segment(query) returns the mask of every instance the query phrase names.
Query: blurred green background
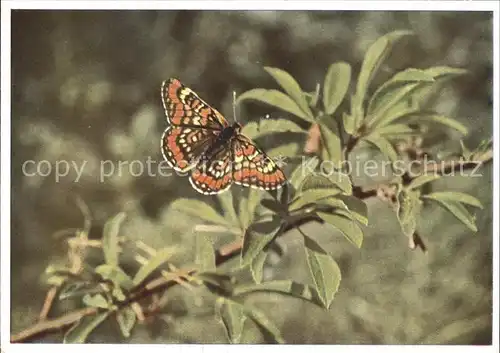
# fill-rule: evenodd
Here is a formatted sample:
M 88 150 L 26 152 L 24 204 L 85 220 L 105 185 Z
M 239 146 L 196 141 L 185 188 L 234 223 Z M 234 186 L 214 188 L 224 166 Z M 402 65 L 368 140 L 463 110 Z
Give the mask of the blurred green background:
M 472 148 L 492 134 L 492 14 L 479 12 L 231 11 L 13 11 L 12 20 L 12 333 L 31 325 L 39 314 L 47 288 L 39 279 L 46 265 L 65 256 L 64 242 L 55 240 L 54 233 L 62 229 L 82 226 L 83 219 L 73 199 L 79 194 L 89 207 L 97 225 L 124 209 L 129 213 L 122 234 L 155 248 L 180 242 L 187 257 L 178 261 L 189 263 L 193 245 L 192 220 L 168 210 L 168 204 L 179 197 L 203 198 L 190 187 L 187 177 L 134 176 L 126 169 L 101 182 L 99 176 L 100 161 L 161 160 L 159 139 L 166 124 L 160 98 L 161 81 L 176 76 L 232 121 L 232 93 L 259 87 L 277 88 L 262 66 L 273 66 L 286 70 L 296 78 L 304 90 L 312 91 L 323 78 L 330 63 L 342 60 L 352 64 L 355 79 L 368 46 L 385 33 L 399 29 L 414 29 L 416 36 L 397 46 L 375 79 L 372 89 L 402 68 L 447 65 L 468 69 L 471 74 L 454 80 L 442 94 L 436 109 L 459 120 L 471 130 L 464 143 Z M 482 168 L 482 178 L 448 177 L 434 184 L 436 190 L 453 189 L 475 195 L 486 208 L 477 213 L 478 234 L 473 234 L 448 213 L 436 206 L 424 209 L 419 230 L 429 246 L 429 252 L 410 251 L 393 212 L 381 200 L 368 200 L 370 221 L 361 250 L 357 250 L 328 226 L 310 224 L 303 228 L 328 247 L 341 267 L 343 280 L 333 305 L 328 312 L 293 298 L 264 294 L 252 298 L 281 329 L 287 343 L 374 344 L 416 344 L 420 343 L 491 344 L 492 282 L 492 165 Z M 178 290 L 183 300 L 173 298 L 155 324 L 136 326 L 128 343 L 225 343 L 227 338 L 210 305 Z M 276 258 L 265 269 L 265 278 L 293 278 L 301 283 L 309 281 L 299 235 L 294 233 L 279 240 L 285 251 L 281 258 Z M 74 172 L 56 182 L 53 174 L 46 177 L 23 175 L 22 166 L 25 160 L 68 161 L 86 165 L 78 183 Z M 271 118 L 287 116 L 264 105 L 245 103 L 237 111 L 240 122 L 256 121 L 269 113 Z M 124 342 L 115 322 L 103 325 L 90 338 L 90 342 Z M 451 132 L 434 144 L 435 150 L 459 151 L 459 136 Z M 257 330 L 249 327 L 243 342 L 262 342 Z M 60 305 L 51 315 L 60 314 L 77 306 L 74 302 Z M 51 334 L 38 341 L 61 342 L 62 334 Z

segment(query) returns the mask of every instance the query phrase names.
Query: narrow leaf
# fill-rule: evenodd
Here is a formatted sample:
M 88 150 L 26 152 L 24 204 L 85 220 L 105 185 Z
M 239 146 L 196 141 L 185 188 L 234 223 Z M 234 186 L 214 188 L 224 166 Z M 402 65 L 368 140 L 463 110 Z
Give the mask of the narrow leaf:
M 332 169 L 327 170 L 323 168 L 323 164 L 318 172 L 322 174 L 310 175 L 305 178 L 300 187 L 300 191 L 305 191 L 313 189 L 326 189 L 337 188 L 347 195 L 352 194 L 352 185 L 349 176 L 345 173 L 333 171 Z
M 351 75 L 351 68 L 349 64 L 344 62 L 338 62 L 330 65 L 326 75 L 324 84 L 323 103 L 325 108 L 325 112 L 330 115 L 333 114 L 341 103 L 349 87 Z
M 319 124 L 321 135 L 321 142 L 322 148 L 328 152 L 326 156 L 322 157 L 323 161 L 327 161 L 333 164 L 337 168 L 339 168 L 343 158 L 342 153 L 342 146 L 338 130 L 335 126 L 333 129 L 327 126 L 323 123 Z
M 216 307 L 218 315 L 221 320 L 223 324 L 229 341 L 236 344 L 241 342 L 241 340 L 244 324 L 246 320 L 246 316 L 243 310 L 243 308 L 240 304 L 222 297 L 219 297 L 216 302 Z
M 277 234 L 281 228 L 281 221 L 276 217 L 272 220 L 255 223 L 250 226 L 245 233 L 243 246 L 241 254 L 241 261 L 240 263 L 242 267 L 249 265 L 255 258 Z
M 364 139 L 372 144 L 378 149 L 393 162 L 397 161 L 398 157 L 397 153 L 389 141 L 385 138 L 379 135 L 375 134 L 371 134 L 371 135 L 366 136 L 362 139 Z
M 322 304 L 315 289 L 310 286 L 290 280 L 275 280 L 272 281 L 256 284 L 245 285 L 235 288 L 234 295 L 237 296 L 242 296 L 253 293 L 260 292 L 274 292 L 311 302 L 317 305 L 322 305 Z
M 223 193 L 217 196 L 221 204 L 222 208 L 222 212 L 225 217 L 224 218 L 229 220 L 231 224 L 237 225 L 238 223 L 238 218 L 236 214 L 235 207 L 233 203 L 233 194 L 231 193 Z
M 403 37 L 414 33 L 410 31 L 401 30 L 392 32 L 385 35 L 376 40 L 368 49 L 363 62 L 358 79 L 356 93 L 356 97 L 360 104 L 363 102 L 370 83 L 377 72 L 380 66 L 387 56 L 391 46 L 394 42 Z
M 86 306 L 93 307 L 101 308 L 105 309 L 109 307 L 109 305 L 103 295 L 99 294 L 94 295 L 88 294 L 87 294 L 82 298 L 83 302 Z
M 84 317 L 78 322 L 70 329 L 66 333 L 64 337 L 63 343 L 85 343 L 88 337 L 92 332 L 95 329 L 106 319 L 110 312 L 102 312 L 104 313 L 97 314 L 93 316 L 88 316 Z
M 154 271 L 171 258 L 177 251 L 177 247 L 167 247 L 160 250 L 145 264 L 138 270 L 133 280 L 134 286 L 139 285 L 143 281 Z
M 99 266 L 95 269 L 95 273 L 99 274 L 104 280 L 109 280 L 114 283 L 115 286 L 120 287 L 126 290 L 132 289 L 133 285 L 132 280 L 129 275 L 124 272 L 121 268 L 113 266 L 106 264 L 104 264 Z
M 335 294 L 338 290 L 341 278 L 341 274 L 340 269 L 334 259 L 329 255 L 312 239 L 304 235 L 304 240 L 307 262 L 318 294 L 325 308 L 329 308 L 333 299 Z
M 384 126 L 379 128 L 373 129 L 373 132 L 379 135 L 383 136 L 387 138 L 396 137 L 406 137 L 409 135 L 414 135 L 418 133 L 418 132 L 411 128 L 407 125 L 403 124 L 392 124 L 390 125 Z
M 118 244 L 119 240 L 118 239 L 119 231 L 120 227 L 126 216 L 124 212 L 121 212 L 106 222 L 104 226 L 103 233 L 102 243 L 104 255 L 106 263 L 112 266 L 118 266 L 118 250 L 119 252 Z
M 194 217 L 205 220 L 212 223 L 219 224 L 228 224 L 228 220 L 227 220 L 222 216 L 213 208 L 206 203 L 198 200 L 181 199 L 177 199 L 171 204 L 170 208 L 187 214 Z
M 328 198 L 332 198 L 340 193 L 340 189 L 333 187 L 335 188 L 311 189 L 307 190 L 300 193 L 298 197 L 291 201 L 289 205 L 289 210 L 296 210 L 308 205 L 317 203 Z
M 362 244 L 363 238 L 363 233 L 359 226 L 355 222 L 350 219 L 338 214 L 319 211 L 316 214 L 326 222 L 332 225 L 339 230 L 346 238 L 348 240 L 357 247 L 360 248 Z
M 299 166 L 294 170 L 289 179 L 290 183 L 297 189 L 299 188 L 305 178 L 310 175 L 314 175 L 316 167 L 318 166 L 319 160 L 317 157 L 309 158 L 303 157 L 301 162 Z
M 388 124 L 396 119 L 394 116 L 403 116 L 408 109 L 415 108 L 405 102 L 411 95 L 414 92 L 420 87 L 425 84 L 429 85 L 429 83 L 408 83 L 398 88 L 387 93 L 380 101 L 380 103 L 374 111 L 370 113 L 368 120 L 368 125 L 373 126 L 384 126 Z M 403 106 L 397 105 L 402 102 L 406 104 Z M 396 110 L 392 108 L 397 107 L 399 108 Z
M 279 146 L 267 150 L 267 155 L 271 157 L 272 159 L 276 161 L 276 157 L 280 158 L 281 157 L 293 157 L 298 155 L 300 151 L 300 147 L 298 143 L 296 142 L 289 142 L 291 143 L 286 143 Z
M 267 257 L 267 251 L 264 250 L 259 253 L 258 254 L 253 260 L 250 267 L 251 272 L 253 280 L 257 283 L 261 283 L 263 275 L 263 270 L 265 261 Z
M 419 197 L 420 193 L 417 191 L 409 191 L 403 190 L 398 196 L 399 207 L 397 215 L 400 225 L 404 235 L 408 237 L 412 237 L 416 229 L 417 225 L 417 218 L 419 215 L 421 207 Z
M 288 112 L 297 116 L 309 122 L 313 122 L 313 118 L 309 116 L 302 110 L 298 104 L 285 94 L 277 90 L 271 89 L 252 89 L 240 95 L 237 99 L 236 103 L 246 100 L 253 100 L 261 102 L 275 107 Z
M 422 121 L 427 121 L 436 123 L 447 126 L 456 130 L 462 134 L 465 135 L 469 132 L 468 131 L 467 127 L 456 120 L 445 116 L 436 114 L 431 114 L 433 115 L 425 115 L 419 116 L 419 120 Z
M 300 86 L 294 78 L 290 74 L 283 70 L 277 68 L 267 67 L 263 67 L 276 81 L 283 89 L 297 104 L 301 109 L 308 117 L 312 119 L 313 115 L 311 110 L 303 94 L 303 92 Z
M 116 318 L 123 336 L 127 338 L 130 337 L 131 330 L 132 330 L 136 322 L 136 315 L 134 311 L 133 311 L 131 307 L 127 306 L 117 312 L 117 314 Z
M 252 306 L 246 305 L 243 308 L 247 316 L 252 319 L 266 337 L 273 339 L 277 343 L 285 343 L 285 342 L 279 330 L 272 321 L 270 321 L 266 315 L 261 311 Z
M 354 196 L 346 195 L 338 195 L 337 197 L 344 202 L 347 206 L 351 215 L 359 222 L 364 225 L 368 225 L 368 209 L 366 203 L 362 200 Z
M 440 175 L 436 173 L 437 174 L 431 174 L 421 175 L 417 177 L 410 182 L 406 188 L 408 190 L 414 189 L 418 188 L 427 183 L 431 182 L 440 178 L 441 177 Z
M 461 192 L 449 191 L 443 192 L 436 192 L 429 194 L 421 196 L 425 198 L 433 199 L 437 201 L 450 201 L 459 202 L 473 206 L 478 208 L 483 209 L 481 202 L 476 198 L 470 195 Z
M 215 270 L 216 266 L 215 259 L 215 255 L 212 242 L 207 234 L 203 233 L 196 233 L 196 254 L 195 263 L 199 271 L 211 271 Z
M 410 68 L 403 71 L 397 73 L 377 89 L 370 100 L 367 111 L 368 114 L 374 114 L 379 108 L 380 110 L 380 105 L 384 102 L 385 98 L 388 93 L 397 89 L 405 86 L 409 83 L 415 83 L 424 82 L 433 83 L 434 79 L 433 75 L 424 70 Z
M 439 203 L 440 205 L 451 213 L 459 220 L 471 230 L 474 232 L 477 232 L 477 227 L 476 227 L 474 218 L 465 207 L 461 203 L 453 201 L 424 197 L 422 198 L 433 200 Z M 424 195 L 427 196 L 429 195 Z
M 305 133 L 306 131 L 301 127 L 292 121 L 288 119 L 261 119 L 257 122 L 253 122 L 246 124 L 242 130 L 242 133 L 246 136 L 253 138 L 269 135 L 273 135 L 277 133 L 291 132 L 298 133 Z

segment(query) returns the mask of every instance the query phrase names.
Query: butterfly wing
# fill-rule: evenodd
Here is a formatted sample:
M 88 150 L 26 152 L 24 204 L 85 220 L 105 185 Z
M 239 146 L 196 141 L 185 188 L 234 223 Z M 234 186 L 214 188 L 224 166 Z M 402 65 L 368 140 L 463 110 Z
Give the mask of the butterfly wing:
M 162 135 L 162 153 L 164 158 L 173 169 L 180 172 L 184 172 L 192 168 L 198 161 L 211 144 L 213 144 L 219 133 L 219 131 L 201 128 L 192 128 L 180 126 L 169 126 Z
M 236 184 L 266 190 L 271 190 L 280 188 L 286 181 L 285 175 L 272 159 L 268 156 L 250 139 L 240 134 L 232 140 L 233 168 L 233 179 Z
M 228 143 L 209 156 L 204 155 L 198 164 L 193 169 L 190 176 L 190 182 L 194 189 L 203 194 L 208 195 L 220 194 L 230 188 L 233 179 L 231 170 L 232 164 L 232 156 L 230 147 Z
M 177 79 L 173 78 L 164 81 L 161 88 L 163 105 L 167 117 L 167 121 L 172 125 L 183 126 L 194 128 L 196 127 L 209 129 L 220 130 L 228 126 L 228 122 L 217 110 L 213 108 L 204 101 L 192 90 L 184 85 Z

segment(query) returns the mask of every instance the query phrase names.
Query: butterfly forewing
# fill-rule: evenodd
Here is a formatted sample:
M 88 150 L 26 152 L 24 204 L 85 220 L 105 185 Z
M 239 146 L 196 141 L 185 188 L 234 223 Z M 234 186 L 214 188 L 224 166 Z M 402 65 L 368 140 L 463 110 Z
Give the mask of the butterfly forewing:
M 285 175 L 272 159 L 268 156 L 250 139 L 243 135 L 239 134 L 232 142 L 232 148 L 233 162 L 232 166 L 234 182 L 241 185 L 260 189 L 269 190 L 280 188 L 286 181 Z
M 163 82 L 162 87 L 162 96 L 163 104 L 167 117 L 168 122 L 172 125 L 195 127 L 201 127 L 211 129 L 220 130 L 229 125 L 224 117 L 215 109 L 210 106 L 205 102 L 193 91 L 189 88 L 184 86 L 179 80 L 173 78 Z

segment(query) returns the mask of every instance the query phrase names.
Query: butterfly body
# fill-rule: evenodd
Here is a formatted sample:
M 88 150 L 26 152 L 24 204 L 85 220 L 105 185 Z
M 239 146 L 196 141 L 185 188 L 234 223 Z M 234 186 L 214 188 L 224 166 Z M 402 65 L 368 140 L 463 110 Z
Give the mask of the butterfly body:
M 203 194 L 210 195 L 224 192 L 234 183 L 245 186 L 267 190 L 277 189 L 283 185 L 286 181 L 284 174 L 274 162 L 250 139 L 241 133 L 242 126 L 237 123 L 230 125 L 220 113 L 202 100 L 195 92 L 181 84 L 178 79 L 171 79 L 163 82 L 162 93 L 163 104 L 169 124 L 162 137 L 162 153 L 164 158 L 173 169 L 179 172 L 191 172 L 189 179 L 194 189 Z

